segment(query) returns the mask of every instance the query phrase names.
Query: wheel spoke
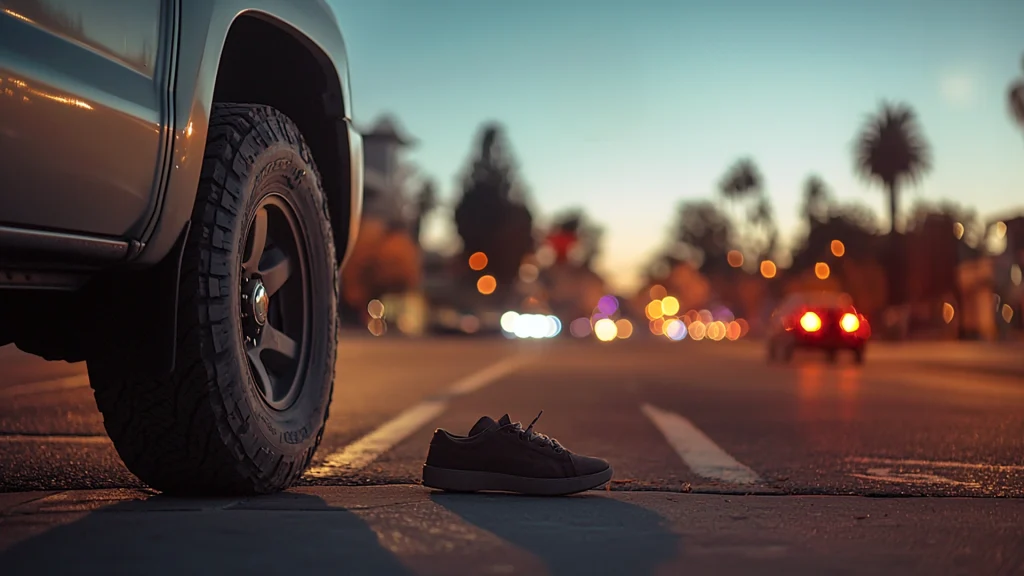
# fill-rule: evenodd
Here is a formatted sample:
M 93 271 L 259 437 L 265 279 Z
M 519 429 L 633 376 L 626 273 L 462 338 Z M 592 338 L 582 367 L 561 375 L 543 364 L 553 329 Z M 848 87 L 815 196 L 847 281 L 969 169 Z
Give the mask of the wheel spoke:
M 254 377 L 258 386 L 260 387 L 267 399 L 273 399 L 275 396 L 273 381 L 263 362 L 261 357 L 262 347 L 257 347 L 247 350 L 247 354 L 254 370 Z
M 289 257 L 280 250 L 273 250 L 274 261 L 260 271 L 263 284 L 268 294 L 273 296 L 291 276 L 291 261 Z
M 243 269 L 247 272 L 252 273 L 257 271 L 259 263 L 264 251 L 267 239 L 267 223 L 268 221 L 266 208 L 259 208 L 256 212 L 251 231 L 251 247 L 248 254 L 243 263 Z
M 264 326 L 259 348 L 265 350 L 272 351 L 289 359 L 294 359 L 297 353 L 298 347 L 297 343 L 291 338 L 268 323 Z

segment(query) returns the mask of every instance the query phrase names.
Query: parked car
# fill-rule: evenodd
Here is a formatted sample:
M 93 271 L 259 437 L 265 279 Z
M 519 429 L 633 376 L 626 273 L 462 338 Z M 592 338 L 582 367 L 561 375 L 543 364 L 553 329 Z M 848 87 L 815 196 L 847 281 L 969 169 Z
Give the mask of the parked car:
M 857 311 L 848 295 L 839 293 L 815 292 L 792 294 L 784 300 L 774 312 L 769 323 L 767 344 L 769 361 L 781 360 L 787 362 L 791 360 L 795 349 L 823 350 L 829 362 L 836 362 L 839 351 L 850 350 L 858 364 L 864 361 L 865 349 L 871 334 L 869 321 Z
M 105 428 L 129 470 L 154 488 L 171 493 L 264 493 L 288 488 L 308 466 L 323 434 L 335 376 L 338 271 L 353 244 L 362 205 L 362 139 L 352 126 L 347 55 L 338 22 L 325 0 L 117 0 L 94 2 L 0 1 L 0 341 L 50 360 L 85 361 Z

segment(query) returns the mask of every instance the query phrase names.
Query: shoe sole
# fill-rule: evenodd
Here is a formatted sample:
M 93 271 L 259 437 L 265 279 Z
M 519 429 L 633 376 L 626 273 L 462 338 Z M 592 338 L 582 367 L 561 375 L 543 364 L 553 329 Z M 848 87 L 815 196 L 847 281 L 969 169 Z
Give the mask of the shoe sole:
M 552 496 L 573 494 L 602 486 L 611 480 L 613 473 L 612 467 L 590 475 L 564 478 L 534 478 L 489 472 L 448 469 L 423 465 L 423 484 L 428 487 L 453 492 L 469 492 L 492 491 L 511 492 L 527 495 Z

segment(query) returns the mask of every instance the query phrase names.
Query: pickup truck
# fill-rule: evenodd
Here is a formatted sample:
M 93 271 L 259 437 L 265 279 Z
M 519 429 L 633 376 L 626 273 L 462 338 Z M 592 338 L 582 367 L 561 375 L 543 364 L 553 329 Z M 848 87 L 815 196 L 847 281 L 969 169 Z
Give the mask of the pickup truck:
M 252 494 L 279 491 L 291 485 L 308 466 L 323 434 L 334 385 L 339 271 L 356 238 L 362 204 L 363 140 L 353 127 L 347 56 L 338 20 L 324 0 L 0 0 L 0 342 L 50 360 L 84 361 L 106 431 L 128 469 L 153 488 L 174 494 Z

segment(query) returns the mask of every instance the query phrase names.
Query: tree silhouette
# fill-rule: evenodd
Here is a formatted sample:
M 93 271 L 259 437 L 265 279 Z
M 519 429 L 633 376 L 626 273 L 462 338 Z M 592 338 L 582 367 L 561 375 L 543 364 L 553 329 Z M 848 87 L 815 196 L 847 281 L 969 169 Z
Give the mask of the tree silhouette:
M 523 192 L 516 178 L 514 163 L 507 149 L 502 127 L 494 122 L 483 126 L 478 151 L 471 160 L 471 166 L 463 185 L 463 193 L 455 211 L 455 221 L 458 233 L 463 240 L 463 250 L 466 257 L 475 252 L 483 252 L 489 258 L 486 272 L 496 277 L 499 291 L 509 287 L 517 275 L 521 261 L 534 248 L 532 215 L 523 202 Z
M 413 223 L 411 237 L 418 243 L 422 243 L 421 232 L 423 222 L 427 215 L 437 207 L 438 202 L 435 184 L 432 180 L 428 179 L 422 183 L 422 186 L 414 201 L 415 209 L 415 214 Z
M 703 201 L 684 202 L 680 207 L 673 237 L 682 253 L 674 259 L 697 261 L 702 272 L 708 273 L 728 269 L 727 255 L 732 246 L 733 226 L 731 219 L 711 201 Z
M 899 201 L 900 187 L 905 182 L 917 182 L 931 167 L 931 149 L 923 135 L 915 114 L 908 104 L 892 104 L 883 102 L 877 114 L 869 118 L 856 138 L 855 149 L 855 171 L 867 179 L 880 181 L 886 189 L 889 202 L 890 232 L 894 232 Z
M 763 191 L 763 179 L 759 170 L 753 160 L 748 157 L 739 159 L 728 169 L 719 184 L 719 191 L 722 197 L 735 204 L 761 195 Z
M 804 203 L 802 209 L 802 213 L 812 227 L 825 221 L 829 217 L 830 203 L 830 195 L 828 187 L 822 179 L 816 175 L 811 175 L 804 184 Z
M 1011 115 L 1016 123 L 1024 130 L 1024 59 L 1022 59 L 1022 76 L 1018 78 L 1015 82 L 1011 84 L 1008 94 L 1008 102 Z

